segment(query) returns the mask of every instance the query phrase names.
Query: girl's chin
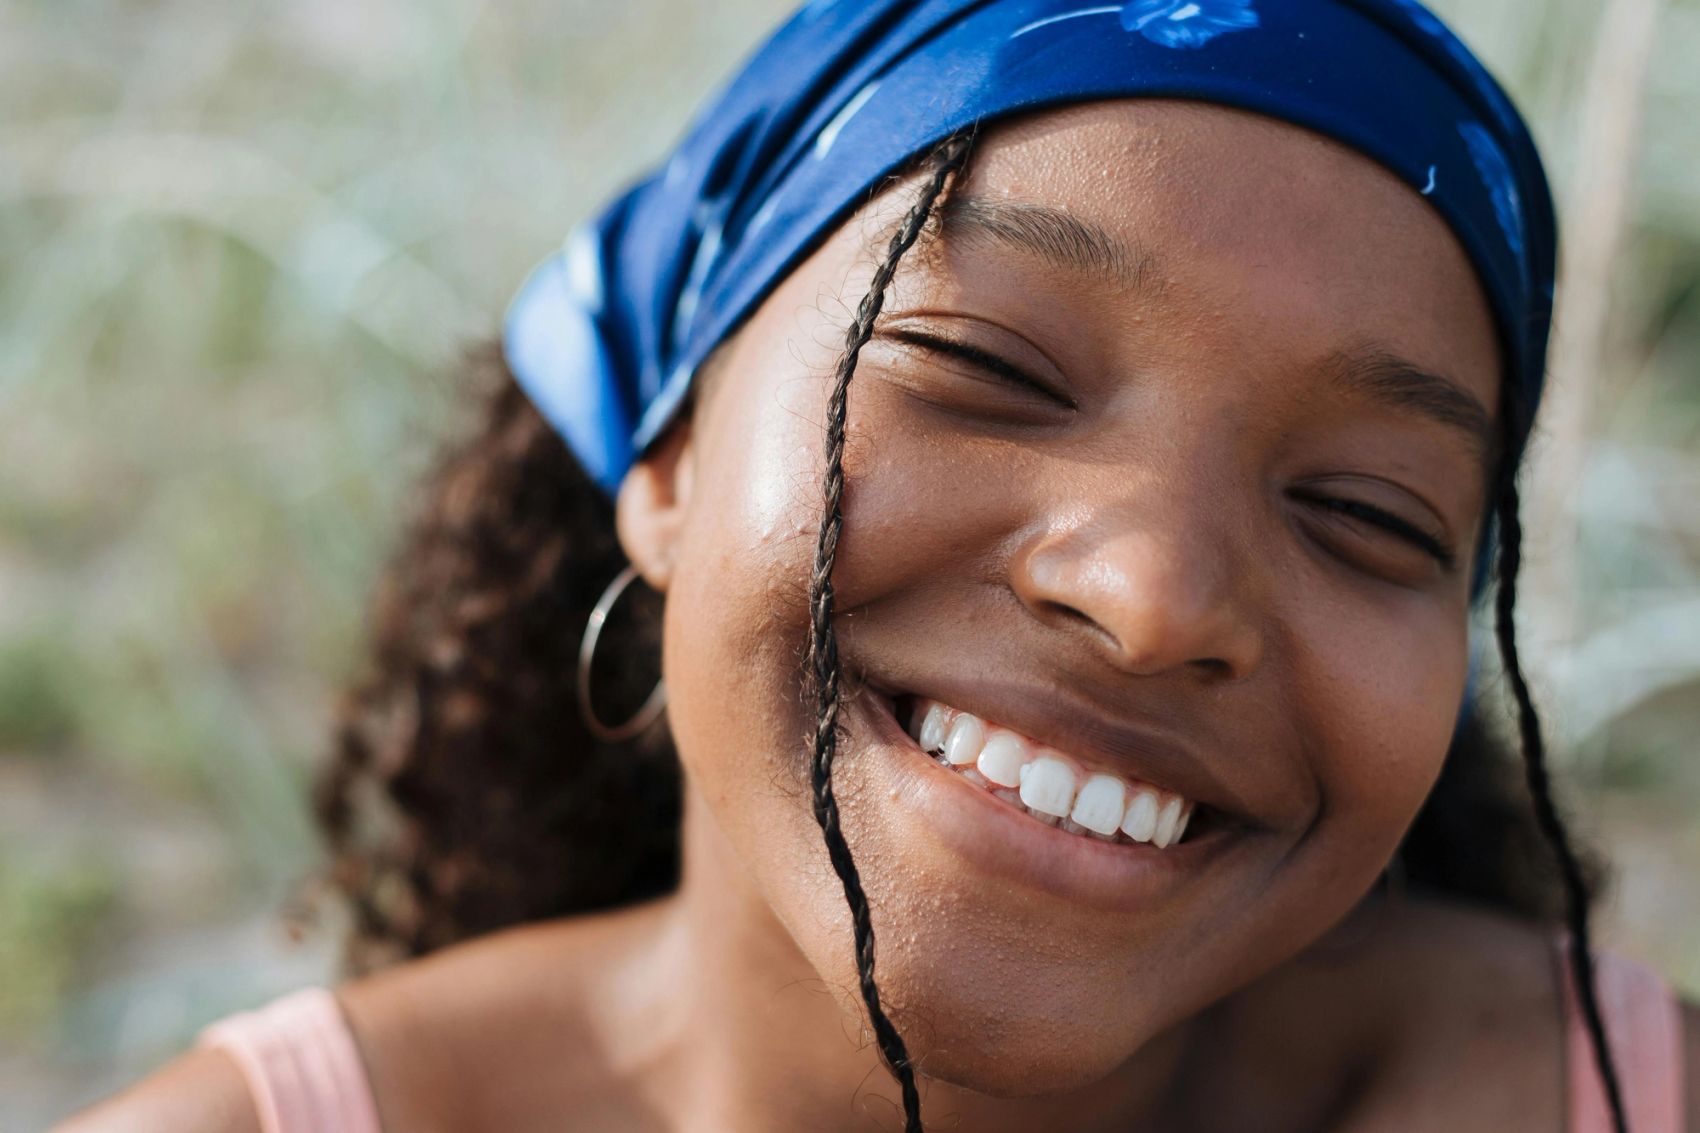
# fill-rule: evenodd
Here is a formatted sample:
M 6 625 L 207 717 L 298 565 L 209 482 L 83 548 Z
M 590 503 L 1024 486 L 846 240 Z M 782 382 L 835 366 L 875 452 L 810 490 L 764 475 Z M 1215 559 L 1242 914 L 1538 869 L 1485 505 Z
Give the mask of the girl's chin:
M 1126 986 L 1100 998 L 1078 985 L 1062 990 L 1034 974 L 1021 986 L 1012 980 L 992 989 L 974 980 L 962 967 L 886 957 L 876 967 L 884 1001 L 893 1009 L 892 1018 L 927 1079 L 998 1099 L 1043 1098 L 1085 1089 L 1110 1077 L 1147 1049 L 1165 1042 L 1168 1029 L 1136 1010 L 1106 1011 L 1107 1004 L 1129 1002 Z M 1153 999 L 1162 996 L 1161 989 L 1146 989 Z
M 1133 1052 L 1100 1050 L 1086 1041 L 1047 1058 L 1035 1052 L 1030 1044 L 1017 1039 L 1006 1044 L 1001 1050 L 930 1048 L 921 1050 L 923 1073 L 927 1079 L 987 1097 L 1007 1101 L 1050 1098 L 1086 1089 L 1103 1081 L 1126 1063 Z
M 1163 849 L 1088 840 L 1033 819 L 931 759 L 909 738 L 885 699 L 865 694 L 850 701 L 834 777 L 846 831 L 872 906 L 876 938 L 876 976 L 887 1009 L 928 1078 L 997 1098 L 1037 1098 L 1081 1089 L 1110 1075 L 1181 1017 L 1189 989 L 1146 973 L 1176 970 L 1172 961 L 1187 942 L 1171 935 L 1191 919 L 1176 905 L 1204 898 L 1206 885 L 1244 852 L 1241 836 L 1229 830 Z M 835 988 L 846 1012 L 863 1013 L 847 948 L 843 893 L 835 879 L 819 882 L 785 918 L 813 963 Z M 766 883 L 795 887 L 793 870 Z

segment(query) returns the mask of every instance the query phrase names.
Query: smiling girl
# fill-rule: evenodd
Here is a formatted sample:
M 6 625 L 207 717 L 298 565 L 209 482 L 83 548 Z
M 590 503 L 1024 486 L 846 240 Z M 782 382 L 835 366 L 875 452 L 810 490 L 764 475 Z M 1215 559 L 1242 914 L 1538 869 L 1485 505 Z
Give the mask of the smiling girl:
M 1550 197 L 1531 138 L 1503 94 L 1462 45 L 1414 0 L 931 0 L 813 3 L 778 32 L 706 111 L 669 162 L 574 235 L 523 288 L 488 372 L 479 428 L 445 456 L 379 599 L 372 676 L 351 694 L 317 799 L 356 918 L 352 983 L 307 990 L 209 1027 L 196 1051 L 64 1129 L 232 1133 L 839 1129 L 1106 1130 L 1680 1130 L 1700 1030 L 1653 973 L 1590 949 L 1588 868 L 1553 809 L 1539 727 L 1516 657 L 1517 471 L 1543 381 L 1556 251 Z M 1468 624 L 1476 600 L 1491 600 L 1522 750 L 1503 755 L 1474 714 Z

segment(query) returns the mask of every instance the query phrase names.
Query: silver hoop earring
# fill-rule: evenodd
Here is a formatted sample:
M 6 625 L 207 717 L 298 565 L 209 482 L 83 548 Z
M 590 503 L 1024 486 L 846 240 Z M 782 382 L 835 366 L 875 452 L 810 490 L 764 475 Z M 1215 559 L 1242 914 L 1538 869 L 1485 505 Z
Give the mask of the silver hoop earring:
M 607 587 L 591 612 L 579 651 L 576 687 L 579 710 L 586 725 L 597 738 L 607 742 L 618 742 L 630 739 L 644 732 L 659 718 L 666 705 L 665 684 L 659 680 L 641 708 L 626 722 L 613 726 L 603 723 L 596 713 L 591 697 L 591 667 L 597 644 L 611 609 L 638 574 L 636 565 L 628 565 Z

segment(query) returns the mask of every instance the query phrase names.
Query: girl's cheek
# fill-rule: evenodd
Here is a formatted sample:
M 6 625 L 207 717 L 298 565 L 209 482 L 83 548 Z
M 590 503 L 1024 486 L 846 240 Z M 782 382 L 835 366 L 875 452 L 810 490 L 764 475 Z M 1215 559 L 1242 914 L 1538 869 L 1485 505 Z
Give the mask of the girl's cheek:
M 1337 645 L 1327 669 L 1315 679 L 1332 691 L 1316 711 L 1326 741 L 1317 746 L 1318 770 L 1328 795 L 1330 812 L 1366 846 L 1373 844 L 1378 854 L 1390 855 L 1434 785 L 1451 742 L 1467 670 L 1466 637 L 1462 626 L 1437 617 L 1383 626 L 1383 633 L 1335 633 Z
M 777 801 L 812 823 L 801 787 L 808 719 L 803 707 L 802 661 L 807 642 L 809 572 L 814 558 L 821 496 L 820 469 L 826 379 L 807 372 L 787 344 L 795 337 L 770 324 L 786 306 L 784 294 L 763 308 L 729 351 L 692 421 L 693 483 L 668 602 L 667 671 L 671 717 L 681 757 L 695 782 L 708 792 L 728 825 L 749 824 L 750 837 L 768 840 L 776 834 L 762 828 Z

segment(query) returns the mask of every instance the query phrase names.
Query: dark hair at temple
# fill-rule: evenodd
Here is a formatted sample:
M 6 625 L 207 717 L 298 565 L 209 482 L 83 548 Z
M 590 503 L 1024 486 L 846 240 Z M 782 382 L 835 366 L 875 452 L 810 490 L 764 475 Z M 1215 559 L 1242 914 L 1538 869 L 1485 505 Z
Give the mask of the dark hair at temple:
M 370 665 L 339 708 L 335 746 L 314 787 L 315 808 L 332 856 L 320 880 L 344 899 L 353 914 L 344 967 L 358 974 L 503 927 L 634 902 L 672 889 L 679 873 L 680 772 L 664 727 L 618 745 L 600 742 L 579 717 L 574 694 L 578 642 L 596 598 L 623 566 L 609 500 L 517 387 L 496 351 L 476 355 L 469 370 L 482 386 L 481 415 L 469 436 L 447 450 L 426 483 L 418 514 L 384 576 L 374 605 Z M 1537 920 L 1565 920 L 1581 1004 L 1618 1133 L 1628 1129 L 1594 986 L 1588 911 L 1596 870 L 1570 840 L 1552 796 L 1539 722 L 1518 658 L 1513 620 L 1521 545 L 1514 446 L 1507 443 L 1493 502 L 1498 545 L 1496 632 L 1521 734 L 1524 777 L 1475 712 L 1463 725 L 1399 855 L 1403 876 L 1414 887 Z M 893 237 L 849 329 L 829 402 L 822 521 L 810 588 L 810 677 L 819 708 L 810 767 L 814 811 L 851 910 L 859 985 L 881 1053 L 902 1087 L 908 1131 L 920 1130 L 919 1095 L 907 1047 L 880 1004 L 872 913 L 838 820 L 831 778 L 841 681 L 832 616 L 832 571 L 842 524 L 844 435 L 849 384 L 900 261 L 926 227 L 939 198 L 968 161 L 972 139 L 959 134 L 924 159 L 922 188 Z M 625 655 L 599 664 L 597 695 L 612 719 L 625 718 L 651 691 L 660 636 L 659 611 L 651 607 L 603 636 L 603 650 Z M 1503 415 L 1509 439 L 1523 434 L 1522 407 L 1513 402 Z

